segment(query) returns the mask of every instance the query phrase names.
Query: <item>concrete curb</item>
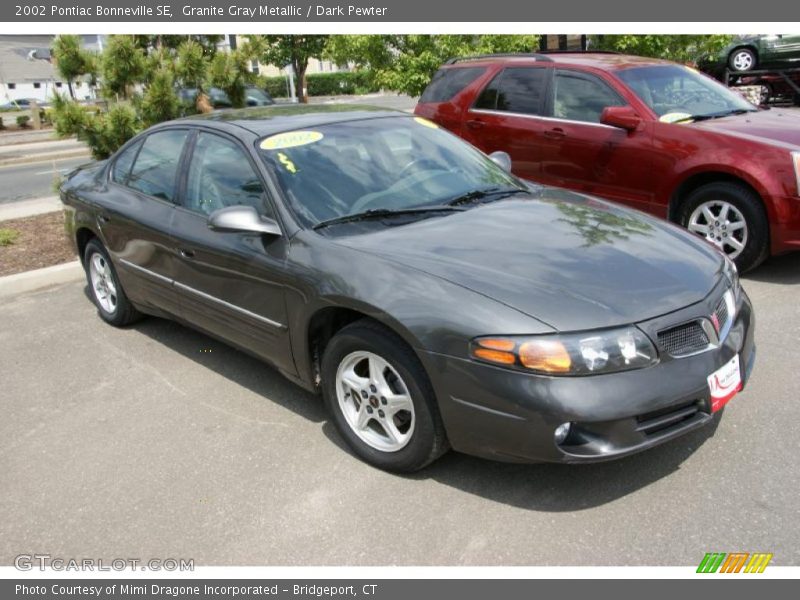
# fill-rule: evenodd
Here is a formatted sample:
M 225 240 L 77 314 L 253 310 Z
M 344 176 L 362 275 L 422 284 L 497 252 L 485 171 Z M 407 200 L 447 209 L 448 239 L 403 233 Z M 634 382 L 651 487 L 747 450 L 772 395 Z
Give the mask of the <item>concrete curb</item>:
M 41 153 L 0 160 L 0 167 L 34 163 L 55 161 L 64 159 L 86 157 L 87 161 L 91 160 L 91 153 L 86 149 L 78 149 L 70 151 L 65 151 L 53 153 Z
M 79 260 L 11 275 L 0 277 L 0 299 L 57 285 L 81 280 L 85 277 L 84 270 Z
M 15 219 L 28 217 L 48 213 L 61 211 L 63 206 L 58 195 L 44 197 L 1 204 L 0 205 L 0 222 Z

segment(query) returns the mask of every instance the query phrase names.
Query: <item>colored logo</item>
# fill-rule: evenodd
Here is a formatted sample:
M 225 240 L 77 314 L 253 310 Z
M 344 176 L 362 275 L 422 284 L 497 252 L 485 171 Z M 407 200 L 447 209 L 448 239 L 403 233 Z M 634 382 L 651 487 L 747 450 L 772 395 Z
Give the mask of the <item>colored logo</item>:
M 740 552 L 738 553 L 706 553 L 695 572 L 699 573 L 763 573 L 773 557 L 773 553 L 752 553 Z

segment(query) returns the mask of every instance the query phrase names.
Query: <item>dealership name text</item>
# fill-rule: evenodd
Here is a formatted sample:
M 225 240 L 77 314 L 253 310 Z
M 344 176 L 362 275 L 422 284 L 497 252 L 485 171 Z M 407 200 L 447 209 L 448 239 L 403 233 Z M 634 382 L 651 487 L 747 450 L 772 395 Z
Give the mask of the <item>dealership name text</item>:
M 387 17 L 388 7 L 346 4 L 331 6 L 316 5 L 310 4 L 306 6 L 294 5 L 274 5 L 242 6 L 235 4 L 223 4 L 208 6 L 181 5 L 176 9 L 172 4 L 166 4 L 153 6 L 139 5 L 123 7 L 98 4 L 94 6 L 74 6 L 34 4 L 15 5 L 15 15 L 23 17 L 87 17 L 144 18 L 157 17 L 161 18 L 186 17 L 204 18 L 229 16 L 244 19 L 257 19 L 281 17 L 307 18 L 316 17 L 348 17 L 352 18 L 369 17 Z

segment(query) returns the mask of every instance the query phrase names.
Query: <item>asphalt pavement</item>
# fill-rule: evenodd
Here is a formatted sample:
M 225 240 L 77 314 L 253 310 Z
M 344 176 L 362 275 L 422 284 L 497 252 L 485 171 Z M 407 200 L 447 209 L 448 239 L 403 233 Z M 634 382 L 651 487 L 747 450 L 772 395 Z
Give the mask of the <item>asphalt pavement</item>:
M 6 166 L 0 166 L 0 204 L 9 203 L 34 198 L 54 195 L 53 184 L 56 178 L 89 161 L 87 157 L 73 158 L 53 160 Z
M 606 464 L 575 466 L 501 464 L 451 453 L 414 477 L 390 475 L 363 464 L 348 452 L 316 397 L 297 388 L 266 365 L 178 324 L 153 318 L 121 331 L 102 323 L 86 296 L 83 282 L 1 300 L 0 356 L 3 372 L 0 415 L 0 564 L 7 565 L 20 553 L 45 553 L 62 557 L 194 558 L 198 565 L 697 565 L 706 552 L 773 552 L 773 565 L 800 565 L 799 454 L 800 324 L 800 253 L 770 261 L 743 282 L 756 307 L 758 358 L 749 387 L 730 402 L 721 419 L 706 429 L 639 455 Z

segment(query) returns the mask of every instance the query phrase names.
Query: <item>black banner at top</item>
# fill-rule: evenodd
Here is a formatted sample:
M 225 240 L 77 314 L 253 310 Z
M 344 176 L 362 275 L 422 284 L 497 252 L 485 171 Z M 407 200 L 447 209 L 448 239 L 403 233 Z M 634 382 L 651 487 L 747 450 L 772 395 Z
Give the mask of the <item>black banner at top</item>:
M 737 20 L 751 22 L 785 22 L 800 21 L 800 4 L 783 0 L 760 0 L 756 5 L 746 0 L 721 0 L 701 2 L 694 0 L 671 0 L 667 2 L 643 2 L 639 0 L 573 0 L 566 2 L 503 0 L 441 0 L 434 2 L 419 0 L 317 0 L 312 2 L 296 0 L 67 0 L 36 2 L 13 2 L 0 4 L 0 18 L 4 23 L 24 22 L 334 22 L 626 22 L 720 22 Z

